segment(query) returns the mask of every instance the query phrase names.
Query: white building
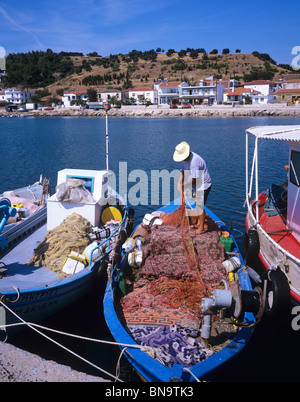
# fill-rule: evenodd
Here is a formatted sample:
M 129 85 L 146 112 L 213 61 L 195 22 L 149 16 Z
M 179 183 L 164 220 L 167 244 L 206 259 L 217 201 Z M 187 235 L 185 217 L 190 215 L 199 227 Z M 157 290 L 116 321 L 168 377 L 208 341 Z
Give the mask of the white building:
M 5 89 L 7 90 L 3 91 L 5 92 L 5 98 L 6 102 L 16 104 L 24 104 L 31 101 L 32 96 L 34 96 L 34 93 L 27 90 Z
M 276 100 L 275 94 L 282 84 L 277 82 L 265 80 L 259 80 L 250 82 L 244 84 L 244 88 L 246 88 L 250 89 L 254 91 L 259 91 L 263 96 L 262 96 L 254 102 L 257 103 L 271 103 L 275 102 L 275 98 Z
M 282 82 L 282 87 L 277 90 L 276 95 L 276 102 L 283 103 L 285 103 L 289 105 L 297 104 L 298 106 L 300 103 L 300 79 L 295 78 L 285 81 Z
M 152 89 L 148 87 L 138 87 L 129 89 L 123 91 L 123 100 L 132 102 L 131 101 L 136 104 L 146 104 L 144 103 L 149 102 L 152 104 L 157 104 L 158 96 L 158 92 L 156 89 Z
M 285 89 L 300 89 L 300 79 L 292 79 L 282 82 L 282 88 Z
M 224 93 L 224 97 L 223 97 L 225 104 L 226 102 L 239 103 L 246 103 L 247 97 L 250 101 L 250 103 L 266 103 L 268 96 L 263 94 L 259 91 L 248 88 L 240 87 L 238 87 Z
M 116 99 L 117 101 L 121 101 L 122 99 L 122 92 L 117 90 L 109 90 L 102 88 L 104 89 L 99 89 L 97 90 L 97 94 L 98 102 L 106 102 L 110 103 L 111 101 L 111 99 Z
M 225 85 L 214 79 L 204 79 L 199 82 L 199 85 L 195 86 L 185 86 L 180 88 L 179 96 L 179 100 L 181 104 L 188 103 L 195 105 L 206 105 L 221 104 L 223 101 L 223 96 L 225 88 Z
M 159 105 L 164 104 L 171 104 L 174 99 L 178 100 L 181 89 L 185 87 L 188 87 L 188 84 L 184 82 L 170 82 L 166 81 L 168 82 L 163 82 L 154 84 L 154 88 L 157 89 L 158 103 Z
M 64 93 L 62 97 L 62 101 L 65 107 L 69 107 L 75 105 L 75 104 L 81 102 L 79 101 L 85 102 L 88 100 L 87 89 L 88 88 L 81 88 L 83 89 L 79 89 L 71 90 L 69 91 Z

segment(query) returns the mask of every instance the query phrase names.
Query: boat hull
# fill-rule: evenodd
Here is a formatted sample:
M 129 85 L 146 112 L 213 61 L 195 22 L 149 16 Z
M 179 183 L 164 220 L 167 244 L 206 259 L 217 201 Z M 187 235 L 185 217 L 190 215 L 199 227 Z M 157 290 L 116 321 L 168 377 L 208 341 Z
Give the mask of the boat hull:
M 112 335 L 122 350 L 124 345 L 128 345 L 124 353 L 128 361 L 143 380 L 149 382 L 166 382 L 181 381 L 190 382 L 211 380 L 231 362 L 244 348 L 250 339 L 253 332 L 255 319 L 254 314 L 246 312 L 244 317 L 245 323 L 245 327 L 240 330 L 235 338 L 226 346 L 222 350 L 203 361 L 193 366 L 187 370 L 181 364 L 174 364 L 171 369 L 166 366 L 142 351 L 121 323 L 117 313 L 118 308 L 117 301 L 118 284 L 116 276 L 112 275 L 112 279 L 108 279 L 103 303 L 104 307 L 104 315 L 109 329 Z M 252 290 L 252 285 L 249 277 L 245 270 L 240 269 L 238 273 L 239 282 L 243 290 Z M 225 226 L 216 215 L 206 208 L 205 211 L 223 230 L 227 230 Z M 173 212 L 179 205 L 175 203 L 171 203 L 161 209 L 167 213 Z M 124 264 L 126 264 L 126 258 L 123 258 L 122 262 L 119 268 L 122 270 Z M 237 245 L 234 239 L 234 248 L 237 249 Z
M 276 242 L 272 241 L 271 237 L 258 225 L 256 229 L 259 241 L 259 250 L 258 257 L 262 264 L 265 271 L 271 267 L 279 267 L 286 276 L 290 287 L 290 295 L 292 304 L 300 305 L 300 267 L 299 260 L 295 257 L 286 252 L 286 250 L 282 249 Z M 247 213 L 246 224 L 247 230 L 255 225 L 255 219 L 251 211 Z
M 1 293 L 5 306 L 1 305 L 0 326 L 8 326 L 0 331 L 0 336 L 2 332 L 2 337 L 12 337 L 25 327 L 22 323 L 36 323 L 51 316 L 78 300 L 92 290 L 96 282 L 99 271 L 105 268 L 106 263 L 102 261 L 101 265 L 97 264 L 83 275 L 58 285 L 23 291 L 5 292 Z M 8 327 L 12 324 L 17 324 L 19 325 Z

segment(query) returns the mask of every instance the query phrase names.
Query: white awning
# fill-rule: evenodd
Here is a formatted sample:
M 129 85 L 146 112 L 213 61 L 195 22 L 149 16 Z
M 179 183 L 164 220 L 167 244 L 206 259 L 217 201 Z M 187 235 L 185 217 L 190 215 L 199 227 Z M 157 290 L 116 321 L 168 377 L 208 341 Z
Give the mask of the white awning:
M 257 138 L 266 139 L 280 140 L 287 141 L 293 141 L 300 142 L 300 125 L 276 125 L 272 126 L 255 126 L 250 128 L 245 131 L 251 134 L 257 137 Z

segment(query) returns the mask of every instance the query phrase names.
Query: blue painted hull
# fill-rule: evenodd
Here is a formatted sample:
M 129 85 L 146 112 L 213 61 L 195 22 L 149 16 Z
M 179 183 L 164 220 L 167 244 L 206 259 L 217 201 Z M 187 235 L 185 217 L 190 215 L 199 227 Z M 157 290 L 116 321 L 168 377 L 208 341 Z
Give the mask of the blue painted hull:
M 247 344 L 253 332 L 253 326 L 248 326 L 240 330 L 235 338 L 226 346 L 221 350 L 200 363 L 191 367 L 187 371 L 181 365 L 175 364 L 171 369 L 151 357 L 146 353 L 137 348 L 132 347 L 128 347 L 124 353 L 127 359 L 144 381 L 151 382 L 159 382 L 182 381 L 189 382 L 211 380 L 218 373 L 235 357 L 240 353 Z M 108 280 L 104 298 L 104 313 L 106 321 L 111 333 L 122 350 L 125 345 L 132 345 L 137 346 L 137 344 L 123 326 L 120 321 L 116 311 L 116 301 L 115 295 L 118 290 L 117 275 L 112 275 L 112 279 Z M 247 290 L 253 290 L 250 279 L 247 273 L 246 274 L 241 268 L 238 272 L 238 278 L 242 289 Z M 225 226 L 216 215 L 206 208 L 205 211 L 223 230 L 227 230 Z M 246 312 L 244 316 L 244 323 L 252 325 L 255 321 L 254 314 Z M 167 204 L 162 210 L 168 213 L 172 212 L 178 208 L 178 202 Z M 235 251 L 239 251 L 235 239 L 233 239 Z M 124 258 L 120 268 L 126 263 Z
M 0 325 L 9 325 L 15 323 L 20 324 L 20 319 L 30 323 L 35 323 L 47 318 L 63 309 L 87 294 L 92 288 L 98 272 L 101 268 L 101 264 L 98 263 L 90 270 L 83 273 L 79 276 L 73 278 L 67 281 L 62 281 L 55 285 L 38 288 L 29 289 L 25 291 L 2 292 L 7 308 L 5 311 L 5 322 L 0 322 Z M 6 332 L 7 336 L 12 336 L 25 327 L 18 325 L 17 326 L 7 327 Z

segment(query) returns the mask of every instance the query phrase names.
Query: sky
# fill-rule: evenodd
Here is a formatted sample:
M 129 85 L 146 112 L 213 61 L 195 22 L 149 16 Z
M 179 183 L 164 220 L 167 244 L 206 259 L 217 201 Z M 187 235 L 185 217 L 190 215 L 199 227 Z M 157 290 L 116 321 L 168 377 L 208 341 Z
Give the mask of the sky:
M 300 13 L 300 0 L 290 0 L 253 0 L 249 1 L 213 0 L 209 1 L 195 0 L 64 0 L 57 1 L 49 0 L 16 0 L 9 2 L 0 0 L 0 47 L 4 48 L 6 54 L 52 49 L 55 53 L 62 51 L 88 53 L 95 51 L 103 57 L 111 54 L 126 53 L 134 49 L 143 51 L 160 48 L 164 50 L 173 49 L 177 51 L 188 48 L 204 48 L 208 53 L 215 48 L 221 53 L 224 48 L 229 48 L 232 53 L 239 49 L 244 53 L 260 52 L 267 53 L 278 63 L 291 64 L 294 57 L 292 53 L 293 48 L 300 45 L 299 23 Z

